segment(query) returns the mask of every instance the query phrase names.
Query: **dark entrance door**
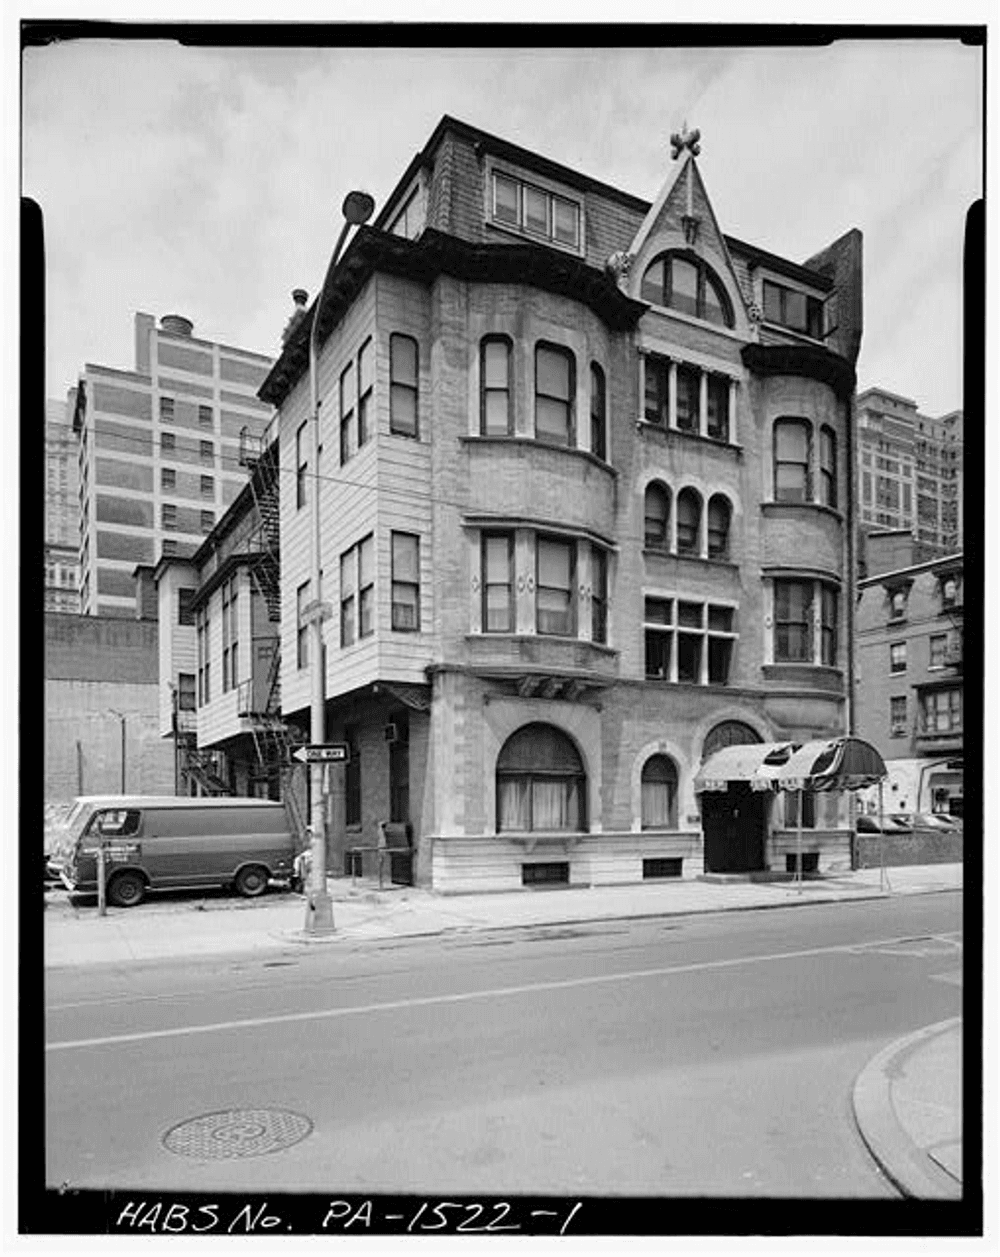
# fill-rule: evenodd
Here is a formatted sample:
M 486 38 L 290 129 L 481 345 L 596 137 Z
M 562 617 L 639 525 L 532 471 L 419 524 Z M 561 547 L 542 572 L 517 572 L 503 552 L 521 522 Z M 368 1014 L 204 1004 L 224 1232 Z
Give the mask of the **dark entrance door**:
M 730 782 L 726 793 L 708 791 L 701 795 L 705 872 L 736 873 L 764 870 L 764 847 L 767 819 L 767 794 L 753 791 L 746 782 Z

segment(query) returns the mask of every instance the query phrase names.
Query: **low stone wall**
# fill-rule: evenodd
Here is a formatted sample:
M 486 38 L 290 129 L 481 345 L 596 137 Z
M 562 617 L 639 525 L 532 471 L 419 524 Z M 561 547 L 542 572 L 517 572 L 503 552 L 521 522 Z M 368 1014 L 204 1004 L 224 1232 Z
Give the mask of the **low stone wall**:
M 939 831 L 918 830 L 910 834 L 883 835 L 864 833 L 855 835 L 855 868 L 880 867 L 882 856 L 880 852 L 880 842 L 884 843 L 884 861 L 886 866 L 897 866 L 942 863 L 961 863 L 963 858 L 963 836 L 961 832 L 953 834 Z

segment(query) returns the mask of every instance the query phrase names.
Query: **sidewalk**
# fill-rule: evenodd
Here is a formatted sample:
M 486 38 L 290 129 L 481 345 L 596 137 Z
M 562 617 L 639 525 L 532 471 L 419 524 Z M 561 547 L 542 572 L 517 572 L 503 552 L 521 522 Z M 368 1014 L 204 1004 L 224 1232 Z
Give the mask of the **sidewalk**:
M 962 1195 L 962 1023 L 959 1017 L 928 1027 L 889 1045 L 866 1066 L 856 1080 L 853 1097 L 856 1120 L 866 1145 L 887 1175 L 905 1195 L 922 1199 L 959 1200 Z
M 335 933 L 317 938 L 304 935 L 305 900 L 296 894 L 273 892 L 256 901 L 218 895 L 201 898 L 154 898 L 137 909 L 108 908 L 106 917 L 98 917 L 96 906 L 75 907 L 57 893 L 48 894 L 45 916 L 45 965 L 49 968 L 295 948 L 312 945 L 342 946 L 380 940 L 612 920 L 802 905 L 884 897 L 878 869 L 866 869 L 804 882 L 801 888 L 793 882 L 707 882 L 698 880 L 601 887 L 444 896 L 419 887 L 388 887 L 380 892 L 377 883 L 330 878 Z M 888 871 L 893 896 L 962 889 L 961 864 L 899 867 Z

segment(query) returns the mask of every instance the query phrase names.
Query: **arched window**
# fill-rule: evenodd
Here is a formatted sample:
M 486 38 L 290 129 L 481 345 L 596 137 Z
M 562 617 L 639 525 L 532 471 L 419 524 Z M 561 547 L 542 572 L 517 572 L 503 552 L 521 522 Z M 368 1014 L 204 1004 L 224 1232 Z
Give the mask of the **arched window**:
M 721 722 L 710 730 L 703 743 L 701 759 L 703 763 L 715 752 L 728 746 L 760 743 L 764 741 L 753 727 L 741 721 L 729 720 Z
M 708 557 L 715 559 L 726 559 L 729 553 L 729 534 L 731 515 L 731 509 L 727 498 L 721 494 L 716 494 L 711 498 L 708 506 L 707 525 Z
M 778 501 L 807 502 L 812 500 L 811 468 L 812 454 L 811 426 L 807 420 L 795 418 L 781 418 L 776 421 L 774 427 L 774 499 Z
M 591 453 L 603 460 L 607 460 L 606 403 L 606 393 L 605 376 L 602 368 L 596 363 L 591 364 Z
M 644 545 L 648 548 L 663 550 L 669 550 L 670 495 L 668 490 L 662 485 L 654 482 L 647 487 L 645 495 L 644 522 Z
M 643 766 L 641 778 L 641 823 L 643 829 L 675 829 L 677 825 L 677 794 L 678 776 L 675 764 L 668 756 L 658 754 L 650 757 Z
M 584 831 L 586 827 L 586 778 L 578 751 L 568 736 L 553 726 L 539 722 L 524 726 L 509 737 L 497 758 L 496 774 L 497 832 Z
M 683 252 L 668 252 L 655 259 L 645 271 L 641 286 L 641 300 L 676 310 L 719 326 L 734 327 L 732 308 L 722 283 L 708 265 L 694 254 Z
M 488 336 L 481 341 L 481 434 L 485 436 L 504 436 L 513 434 L 513 417 L 511 377 L 511 342 L 506 336 Z
M 677 554 L 699 555 L 700 551 L 701 499 L 696 490 L 689 487 L 682 490 L 677 496 Z
M 819 471 L 820 483 L 820 503 L 836 509 L 838 502 L 837 467 L 836 435 L 830 427 L 824 425 L 820 431 Z

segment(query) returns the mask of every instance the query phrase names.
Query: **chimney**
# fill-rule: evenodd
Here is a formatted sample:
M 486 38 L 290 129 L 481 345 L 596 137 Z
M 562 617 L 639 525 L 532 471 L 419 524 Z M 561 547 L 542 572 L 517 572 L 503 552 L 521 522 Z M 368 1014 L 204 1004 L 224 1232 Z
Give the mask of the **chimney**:
M 291 291 L 295 307 L 281 335 L 282 345 L 286 345 L 294 330 L 305 316 L 308 297 L 307 291 L 301 288 L 297 288 Z
M 193 323 L 183 316 L 172 314 L 161 317 L 161 331 L 181 337 L 191 337 L 193 330 Z

